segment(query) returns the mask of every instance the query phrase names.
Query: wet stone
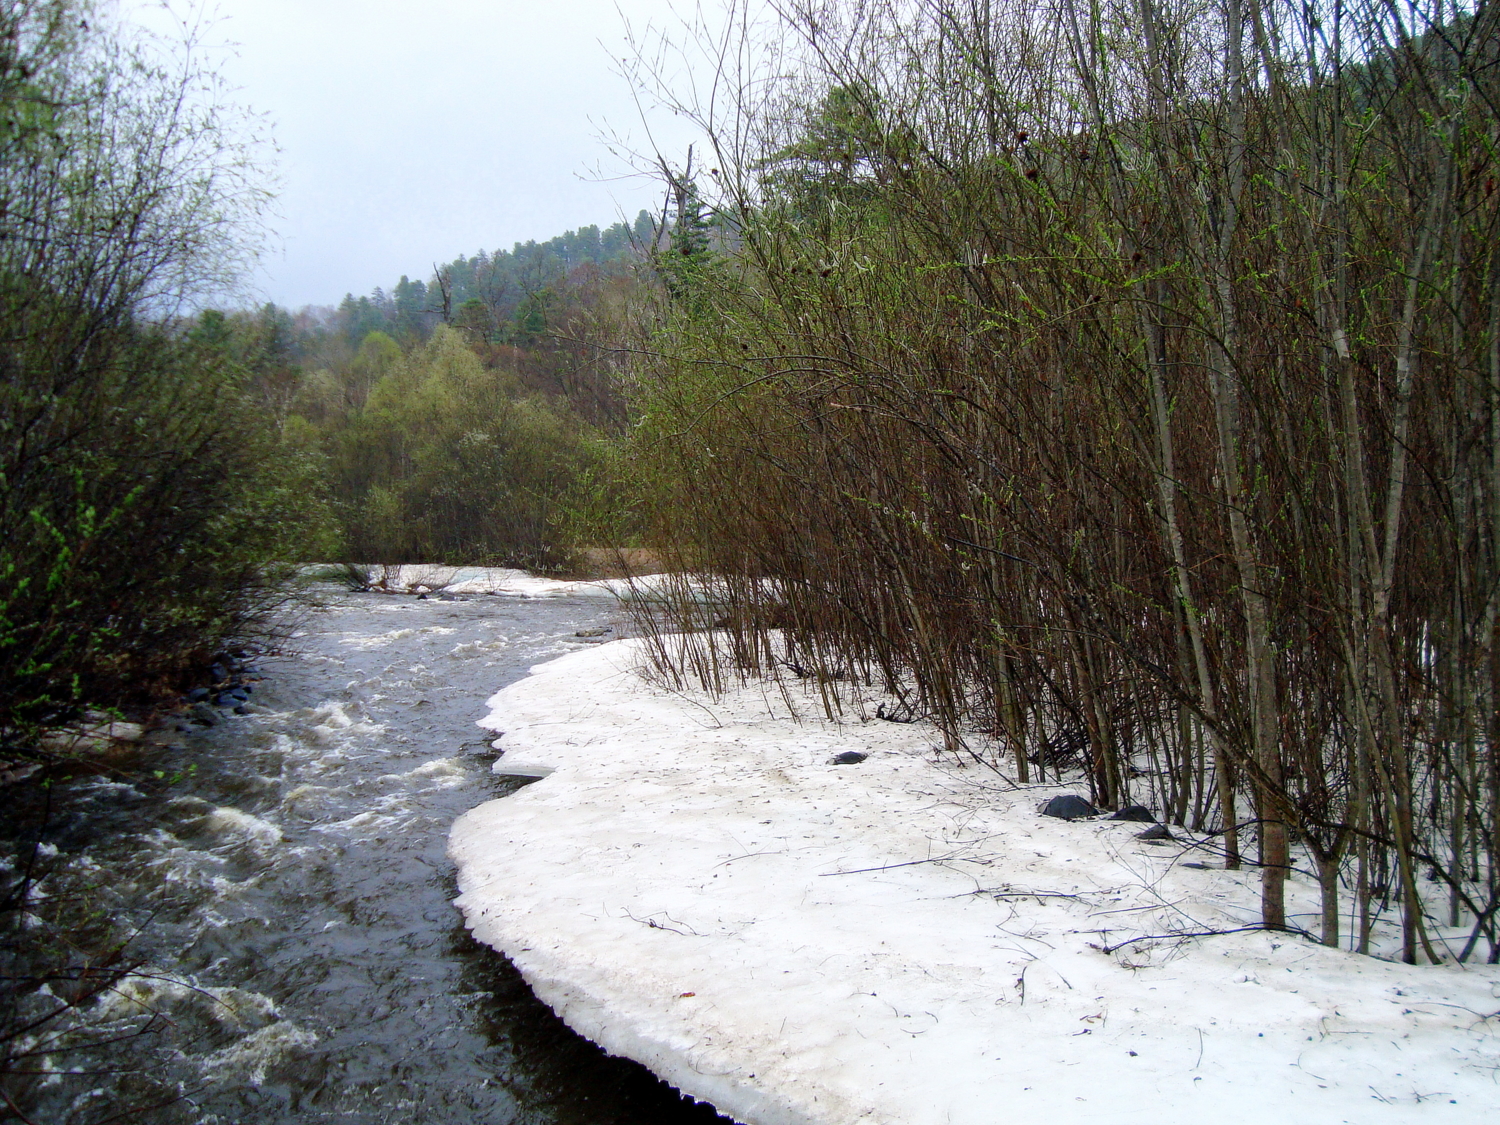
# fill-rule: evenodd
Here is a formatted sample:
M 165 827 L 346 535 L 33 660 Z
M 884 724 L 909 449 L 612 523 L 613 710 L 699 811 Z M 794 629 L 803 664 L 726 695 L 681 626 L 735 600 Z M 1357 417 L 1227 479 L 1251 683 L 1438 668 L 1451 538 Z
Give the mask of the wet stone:
M 1093 817 L 1099 815 L 1099 810 L 1082 798 L 1072 794 L 1054 796 L 1043 807 L 1041 811 L 1042 815 L 1061 819 L 1070 820 Z

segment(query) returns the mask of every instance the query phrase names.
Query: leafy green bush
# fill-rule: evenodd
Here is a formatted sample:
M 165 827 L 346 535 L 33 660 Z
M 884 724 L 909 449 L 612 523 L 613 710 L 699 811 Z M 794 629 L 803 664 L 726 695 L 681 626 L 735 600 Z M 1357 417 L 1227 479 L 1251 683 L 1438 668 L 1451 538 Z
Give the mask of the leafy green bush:
M 253 389 L 207 322 L 191 327 L 174 314 L 183 302 L 230 281 L 252 247 L 265 194 L 256 186 L 253 139 L 240 132 L 215 80 L 178 53 L 115 29 L 92 5 L 71 0 L 0 0 L 0 628 L 0 734 L 10 743 L 89 704 L 111 704 L 249 625 L 279 596 L 277 580 L 289 548 L 280 529 L 288 517 L 315 523 L 310 457 L 285 454 L 276 431 L 246 397 Z
M 594 448 L 582 426 L 565 409 L 543 396 L 525 393 L 515 376 L 485 369 L 459 332 L 441 325 L 427 342 L 394 366 L 373 385 L 364 406 L 328 435 L 330 471 L 343 525 L 346 555 L 363 561 L 450 562 L 491 562 L 547 569 L 566 561 L 560 534 L 569 497 L 590 463 Z

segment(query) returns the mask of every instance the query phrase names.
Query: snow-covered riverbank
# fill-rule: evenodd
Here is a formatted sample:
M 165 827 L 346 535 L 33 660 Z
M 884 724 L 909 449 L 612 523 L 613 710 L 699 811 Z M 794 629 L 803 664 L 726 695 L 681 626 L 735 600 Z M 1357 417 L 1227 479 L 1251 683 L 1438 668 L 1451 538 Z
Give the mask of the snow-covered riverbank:
M 649 596 L 665 578 L 659 574 L 626 578 L 563 581 L 512 568 L 467 566 L 462 567 L 433 564 L 404 564 L 395 566 L 361 568 L 378 593 L 425 593 L 455 595 L 487 595 L 536 598 L 577 596 L 625 600 L 635 596 Z M 337 572 L 338 568 L 320 564 L 305 568 L 311 572 Z
M 1500 1106 L 1500 967 L 1411 967 L 1325 949 L 1297 937 L 1256 931 L 1195 938 L 1161 936 L 1115 948 L 1132 938 L 1238 928 L 1256 919 L 1255 873 L 1216 870 L 1211 852 L 1136 840 L 1142 824 L 1044 819 L 1037 807 L 1058 789 L 1011 789 L 993 775 L 937 759 L 932 730 L 872 720 L 826 723 L 815 698 L 777 689 L 753 685 L 718 700 L 651 687 L 637 675 L 639 642 L 622 641 L 557 659 L 493 697 L 487 724 L 501 734 L 501 772 L 550 771 L 540 783 L 469 812 L 455 824 L 449 851 L 460 867 L 461 905 L 476 936 L 511 957 L 538 995 L 588 1038 L 642 1062 L 680 1088 L 753 1125 L 1070 1123 L 1491 1121 Z M 1296 910 L 1317 911 L 1312 886 L 1293 887 Z M 849 749 L 870 755 L 857 765 L 832 764 Z

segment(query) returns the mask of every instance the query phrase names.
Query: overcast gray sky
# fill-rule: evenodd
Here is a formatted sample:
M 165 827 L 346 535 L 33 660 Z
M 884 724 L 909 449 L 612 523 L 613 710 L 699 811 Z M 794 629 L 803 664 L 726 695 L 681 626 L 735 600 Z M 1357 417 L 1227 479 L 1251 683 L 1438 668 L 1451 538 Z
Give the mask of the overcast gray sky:
M 600 180 L 627 171 L 598 139 L 606 131 L 626 133 L 646 147 L 629 86 L 616 72 L 625 48 L 625 24 L 663 26 L 672 19 L 670 0 L 305 0 L 208 0 L 202 6 L 220 15 L 210 38 L 239 44 L 223 68 L 241 101 L 270 115 L 280 149 L 279 239 L 266 259 L 259 287 L 264 297 L 293 308 L 336 304 L 344 295 L 392 285 L 403 274 L 426 279 L 433 264 L 594 223 L 601 226 L 659 205 L 659 189 L 644 178 Z M 689 134 L 668 115 L 652 119 L 668 150 L 686 146 Z

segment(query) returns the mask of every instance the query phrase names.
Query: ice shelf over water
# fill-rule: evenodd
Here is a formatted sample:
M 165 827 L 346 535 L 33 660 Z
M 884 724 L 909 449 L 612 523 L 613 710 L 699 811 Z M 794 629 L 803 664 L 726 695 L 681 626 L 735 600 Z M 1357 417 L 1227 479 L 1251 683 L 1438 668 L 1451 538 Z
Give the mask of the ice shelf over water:
M 398 566 L 365 568 L 371 579 L 385 584 L 379 589 L 385 592 L 422 593 L 426 592 L 454 595 L 488 594 L 530 598 L 545 598 L 566 596 L 612 598 L 623 600 L 653 596 L 667 579 L 664 575 L 644 575 L 628 578 L 563 581 L 511 568 L 405 564 Z M 327 569 L 319 565 L 308 570 Z
M 541 998 L 582 1034 L 647 1066 L 684 1091 L 751 1125 L 950 1125 L 1215 1122 L 1474 1122 L 1500 1120 L 1500 967 L 1408 966 L 1327 949 L 1295 936 L 1254 931 L 1195 938 L 1160 936 L 1105 952 L 1130 938 L 1245 927 L 1256 919 L 1257 873 L 1183 866 L 1214 862 L 1211 852 L 1136 840 L 1141 824 L 1042 818 L 1037 807 L 1058 788 L 1013 789 L 994 774 L 937 756 L 932 729 L 873 720 L 825 721 L 815 696 L 754 684 L 719 698 L 655 688 L 639 676 L 640 642 L 620 641 L 556 659 L 493 697 L 483 725 L 502 733 L 503 757 L 553 772 L 518 793 L 472 810 L 455 824 L 449 849 L 459 868 L 460 904 L 476 937 L 508 955 Z M 1301 875 L 1290 890 L 1294 909 L 1316 917 L 1315 888 Z M 846 749 L 870 754 L 857 765 L 831 764 Z

